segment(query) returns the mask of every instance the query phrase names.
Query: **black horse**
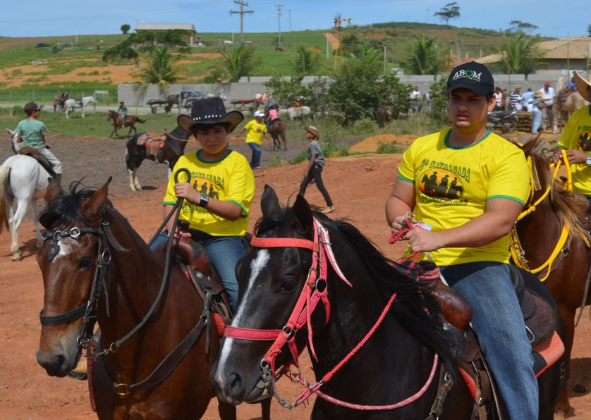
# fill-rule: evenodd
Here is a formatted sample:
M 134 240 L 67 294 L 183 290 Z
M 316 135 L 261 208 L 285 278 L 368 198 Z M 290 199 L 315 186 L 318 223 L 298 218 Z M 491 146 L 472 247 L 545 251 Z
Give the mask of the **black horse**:
M 130 181 L 130 187 L 132 191 L 141 191 L 142 188 L 137 177 L 137 171 L 144 159 L 148 159 L 162 163 L 167 163 L 169 167 L 169 176 L 179 158 L 184 154 L 184 150 L 191 135 L 178 126 L 170 133 L 166 133 L 163 147 L 158 149 L 155 154 L 150 153 L 151 148 L 144 145 L 139 145 L 138 140 L 143 134 L 137 134 L 129 138 L 126 145 L 126 163 Z M 159 139 L 152 139 L 157 141 Z
M 293 207 L 282 208 L 274 191 L 266 186 L 261 202 L 263 216 L 255 228 L 254 246 L 237 267 L 240 295 L 238 312 L 223 341 L 221 356 L 211 374 L 220 398 L 234 404 L 257 401 L 267 387 L 277 397 L 273 374 L 289 363 L 297 362 L 297 353 L 308 345 L 317 382 L 322 379 L 319 396 L 314 403 L 312 419 L 421 419 L 425 418 L 470 419 L 474 400 L 457 372 L 453 346 L 442 326 L 440 306 L 433 300 L 431 280 L 418 280 L 397 268 L 366 238 L 352 225 L 344 221 L 332 221 L 322 214 L 312 211 L 304 198 L 298 195 Z M 540 377 L 540 419 L 552 419 L 558 394 L 562 386 L 561 365 L 557 362 Z M 331 243 L 336 264 L 320 264 L 319 270 L 312 264 L 317 255 L 307 248 L 324 226 L 330 235 L 315 243 L 323 247 Z M 456 380 L 445 399 L 442 413 L 428 417 L 439 392 L 439 370 L 442 363 Z M 306 319 L 306 303 L 302 304 L 300 293 L 307 288 L 312 293 L 324 294 L 328 302 L 311 311 L 308 320 L 296 330 L 289 327 L 288 318 Z M 376 406 L 404 402 L 400 407 L 366 411 L 337 404 L 331 397 L 346 402 Z M 323 265 L 328 269 L 326 281 L 311 282 L 308 276 L 321 271 Z M 293 346 L 270 345 L 277 336 L 289 342 L 295 336 Z M 349 360 L 352 351 L 371 330 L 375 331 Z M 343 281 L 335 268 L 337 263 L 350 285 Z M 552 299 L 538 282 L 541 293 Z M 292 375 L 292 379 L 299 381 L 300 377 Z M 375 322 L 383 316 L 381 324 Z

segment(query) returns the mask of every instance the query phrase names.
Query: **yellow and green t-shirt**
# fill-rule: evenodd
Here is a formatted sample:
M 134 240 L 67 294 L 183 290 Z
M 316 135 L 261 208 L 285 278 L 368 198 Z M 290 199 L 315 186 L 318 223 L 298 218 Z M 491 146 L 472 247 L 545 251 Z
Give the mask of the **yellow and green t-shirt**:
M 590 155 L 591 151 L 591 106 L 588 105 L 576 111 L 569 119 L 565 127 L 561 138 L 557 146 L 567 149 L 580 150 Z M 573 186 L 576 191 L 588 196 L 591 195 L 591 167 L 584 164 L 575 164 L 571 165 L 571 170 L 573 182 Z
M 213 214 L 205 208 L 190 203 L 185 200 L 180 213 L 180 219 L 189 221 L 191 229 L 199 230 L 213 236 L 244 236 L 247 230 L 248 219 L 250 208 L 254 195 L 255 183 L 253 173 L 245 157 L 236 151 L 232 151 L 224 158 L 217 161 L 205 161 L 200 158 L 200 151 L 185 154 L 179 158 L 171 174 L 175 174 L 178 169 L 185 168 L 191 172 L 191 184 L 198 192 L 207 194 L 211 198 L 223 201 L 230 201 L 239 206 L 242 210 L 241 216 L 238 220 L 232 221 Z M 170 176 L 164 201 L 164 205 L 175 204 L 177 198 L 174 191 L 174 176 Z M 179 173 L 179 181 L 186 181 L 186 173 Z
M 529 173 L 524 154 L 519 148 L 501 137 L 490 132 L 476 144 L 462 148 L 449 147 L 448 139 L 451 131 L 449 128 L 437 133 L 416 139 L 404 154 L 399 170 L 398 178 L 414 184 L 416 193 L 416 202 L 414 214 L 418 220 L 432 226 L 432 231 L 440 231 L 458 227 L 485 213 L 487 201 L 497 198 L 509 199 L 524 204 L 529 191 Z M 444 266 L 473 262 L 486 261 L 507 263 L 509 259 L 509 238 L 506 236 L 494 242 L 480 247 L 444 248 L 430 253 L 437 265 Z
M 261 146 L 263 134 L 267 132 L 267 126 L 263 123 L 258 123 L 256 119 L 253 119 L 244 126 L 247 131 L 246 143 L 254 143 Z

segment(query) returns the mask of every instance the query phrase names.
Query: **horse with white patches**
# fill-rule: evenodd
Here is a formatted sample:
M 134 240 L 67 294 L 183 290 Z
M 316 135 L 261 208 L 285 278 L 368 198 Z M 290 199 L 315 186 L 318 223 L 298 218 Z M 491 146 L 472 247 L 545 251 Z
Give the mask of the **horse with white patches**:
M 67 99 L 64 104 L 65 113 L 67 118 L 69 119 L 69 112 L 75 110 L 75 108 L 82 108 L 82 117 L 85 118 L 85 110 L 88 105 L 92 103 L 96 105 L 96 99 L 95 95 L 92 96 L 84 97 L 80 99 Z
M 10 230 L 12 237 L 11 247 L 12 261 L 18 261 L 22 259 L 22 253 L 19 248 L 18 239 L 18 231 L 26 213 L 27 207 L 31 204 L 35 226 L 37 242 L 37 248 L 41 246 L 43 242 L 37 217 L 36 201 L 44 197 L 48 184 L 48 180 L 52 175 L 34 158 L 23 155 L 15 155 L 7 159 L 0 168 L 0 234 L 5 227 Z M 13 206 L 13 202 L 16 202 L 16 211 Z

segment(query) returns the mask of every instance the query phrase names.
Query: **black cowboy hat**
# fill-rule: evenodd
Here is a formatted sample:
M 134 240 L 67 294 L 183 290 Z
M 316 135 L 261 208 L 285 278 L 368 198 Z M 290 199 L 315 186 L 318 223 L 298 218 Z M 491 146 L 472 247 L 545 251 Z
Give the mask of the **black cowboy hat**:
M 214 97 L 193 101 L 191 118 L 187 115 L 180 115 L 177 119 L 178 125 L 187 132 L 192 133 L 191 129 L 197 125 L 210 125 L 222 123 L 229 123 L 228 133 L 232 132 L 239 124 L 243 121 L 244 117 L 242 113 L 235 110 L 227 113 L 222 98 Z

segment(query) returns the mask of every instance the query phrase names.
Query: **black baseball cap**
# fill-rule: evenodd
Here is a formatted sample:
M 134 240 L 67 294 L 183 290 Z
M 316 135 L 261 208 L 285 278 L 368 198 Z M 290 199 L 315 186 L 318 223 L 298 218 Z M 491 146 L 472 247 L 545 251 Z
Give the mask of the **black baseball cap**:
M 490 93 L 494 93 L 494 79 L 487 67 L 482 64 L 481 64 L 474 61 L 462 64 L 452 69 L 447 81 L 447 93 L 459 88 L 465 88 L 470 90 L 481 96 L 485 96 Z

